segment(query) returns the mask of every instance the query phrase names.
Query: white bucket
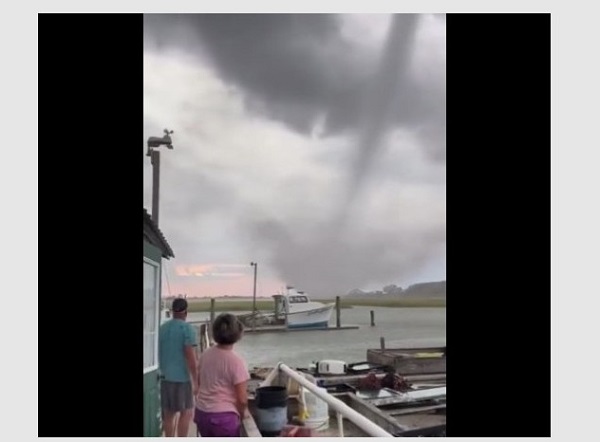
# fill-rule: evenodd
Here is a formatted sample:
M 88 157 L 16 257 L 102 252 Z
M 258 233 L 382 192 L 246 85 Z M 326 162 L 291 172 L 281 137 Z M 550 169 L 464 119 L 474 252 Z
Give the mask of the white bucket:
M 306 389 L 304 389 L 304 396 L 306 408 L 309 417 L 304 422 L 304 426 L 318 431 L 324 430 L 329 428 L 329 417 L 328 404 Z M 327 393 L 326 388 L 319 388 L 323 393 Z

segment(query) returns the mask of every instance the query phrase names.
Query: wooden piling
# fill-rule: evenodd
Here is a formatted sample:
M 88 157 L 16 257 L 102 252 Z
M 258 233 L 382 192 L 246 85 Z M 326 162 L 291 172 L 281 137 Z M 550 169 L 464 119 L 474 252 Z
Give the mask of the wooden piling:
M 196 334 L 198 345 L 194 346 L 194 351 L 196 356 L 196 360 L 197 360 L 203 350 L 202 349 L 202 340 L 201 327 L 199 326 L 193 326 L 196 332 Z
M 375 326 L 375 314 L 374 310 L 371 310 L 370 313 L 370 324 L 371 326 Z
M 200 353 L 201 353 L 207 350 L 209 346 L 209 342 L 206 340 L 206 336 L 208 336 L 207 324 L 201 324 L 199 328 L 199 341 Z
M 212 298 L 210 300 L 210 319 L 211 327 L 214 322 L 215 318 L 215 300 L 216 299 Z
M 385 350 L 385 339 L 384 337 L 380 337 L 380 348 L 382 352 Z
M 341 303 L 340 296 L 336 296 L 335 309 L 336 307 L 336 327 L 339 328 L 341 327 Z

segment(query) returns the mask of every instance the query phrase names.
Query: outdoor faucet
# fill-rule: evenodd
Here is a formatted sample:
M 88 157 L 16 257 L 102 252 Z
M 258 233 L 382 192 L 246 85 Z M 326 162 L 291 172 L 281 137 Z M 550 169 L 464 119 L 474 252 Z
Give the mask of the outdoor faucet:
M 152 148 L 156 148 L 164 145 L 169 149 L 173 149 L 172 140 L 170 136 L 173 132 L 172 130 L 164 129 L 165 134 L 162 138 L 156 137 L 149 137 L 147 142 L 148 148 L 147 156 L 151 155 Z

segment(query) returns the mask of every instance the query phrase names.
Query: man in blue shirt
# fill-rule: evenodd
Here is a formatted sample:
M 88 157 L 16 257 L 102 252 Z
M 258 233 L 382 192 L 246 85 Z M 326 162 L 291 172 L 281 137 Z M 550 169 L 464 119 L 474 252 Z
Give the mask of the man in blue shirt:
M 187 437 L 194 407 L 194 398 L 197 391 L 198 381 L 197 365 L 195 351 L 197 344 L 196 332 L 193 326 L 186 322 L 188 305 L 186 299 L 178 298 L 173 301 L 171 310 L 173 318 L 161 325 L 159 333 L 159 366 L 161 374 L 161 405 L 163 417 L 163 426 L 166 437 L 174 437 L 176 432 L 178 437 Z M 175 418 L 179 413 L 179 418 L 175 429 Z

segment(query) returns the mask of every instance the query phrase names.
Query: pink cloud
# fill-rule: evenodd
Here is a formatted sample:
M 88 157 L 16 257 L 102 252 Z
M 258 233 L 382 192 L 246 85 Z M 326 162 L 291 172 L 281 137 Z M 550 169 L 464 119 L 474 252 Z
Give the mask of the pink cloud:
M 244 296 L 251 297 L 253 290 L 253 274 L 237 274 L 233 277 L 227 275 L 197 276 L 177 271 L 175 276 L 170 278 L 168 284 L 165 277 L 163 280 L 163 296 L 185 294 L 190 297 Z M 281 281 L 264 277 L 257 280 L 257 296 L 269 297 L 281 290 L 284 285 Z
M 177 276 L 185 277 L 189 276 L 198 277 L 213 277 L 236 278 L 245 276 L 247 272 L 239 272 L 242 268 L 247 269 L 248 265 L 234 264 L 189 264 L 187 265 L 180 265 L 176 267 L 175 272 Z

